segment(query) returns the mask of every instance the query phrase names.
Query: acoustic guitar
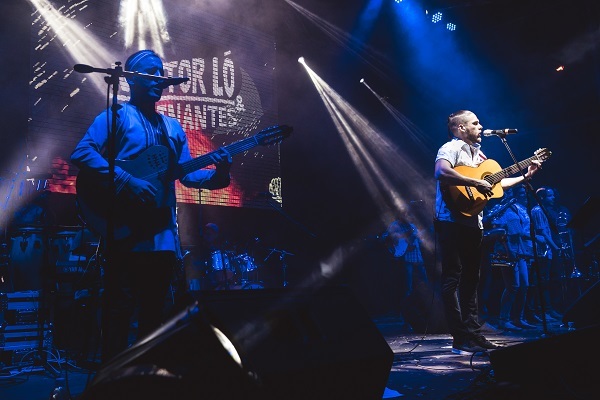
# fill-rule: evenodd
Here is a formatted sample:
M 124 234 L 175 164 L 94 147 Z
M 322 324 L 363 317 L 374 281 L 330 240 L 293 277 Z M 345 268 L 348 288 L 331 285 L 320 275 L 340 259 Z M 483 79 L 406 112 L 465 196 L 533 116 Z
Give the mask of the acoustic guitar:
M 168 195 L 164 190 L 164 182 L 178 179 L 190 173 L 213 164 L 211 156 L 220 150 L 211 152 L 190 160 L 179 165 L 180 176 L 169 177 L 168 173 L 170 162 L 169 149 L 161 145 L 156 145 L 148 148 L 132 160 L 115 160 L 115 164 L 135 177 L 149 181 L 158 191 L 153 205 L 145 205 L 131 198 L 123 191 L 117 195 L 114 210 L 114 238 L 118 240 L 128 238 L 134 229 L 146 229 L 158 207 L 164 206 Z M 106 234 L 106 221 L 111 197 L 108 175 L 101 175 L 92 171 L 81 170 L 76 179 L 77 202 L 83 218 L 91 229 L 102 235 Z M 283 125 L 269 127 L 252 136 L 223 147 L 232 156 L 241 153 L 259 145 L 268 145 L 280 142 L 289 136 L 293 129 L 289 126 Z
M 481 179 L 485 180 L 492 185 L 492 196 L 486 196 L 478 191 L 475 187 L 467 186 L 448 186 L 443 189 L 444 198 L 450 209 L 466 216 L 474 216 L 480 213 L 491 198 L 499 198 L 503 196 L 504 192 L 502 188 L 498 183 L 503 179 L 511 176 L 528 167 L 534 160 L 538 160 L 542 162 L 546 161 L 553 153 L 547 149 L 543 148 L 535 151 L 533 156 L 518 163 L 504 169 L 495 161 L 491 159 L 486 160 L 476 167 L 462 166 L 455 167 L 454 170 L 464 176 L 476 179 Z

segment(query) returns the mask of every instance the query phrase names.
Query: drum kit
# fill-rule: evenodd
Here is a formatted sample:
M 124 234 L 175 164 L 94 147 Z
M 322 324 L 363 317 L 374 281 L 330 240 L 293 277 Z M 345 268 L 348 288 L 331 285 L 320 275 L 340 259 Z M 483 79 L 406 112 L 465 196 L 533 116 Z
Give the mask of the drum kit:
M 215 290 L 232 289 L 254 289 L 265 288 L 258 279 L 258 267 L 253 258 L 247 253 L 236 254 L 234 251 L 223 251 L 218 250 L 211 252 L 211 257 L 208 276 L 212 286 Z
M 186 286 L 188 291 L 213 290 L 258 289 L 263 289 L 264 285 L 259 279 L 259 267 L 254 258 L 247 252 L 238 253 L 228 250 L 212 250 L 208 259 L 200 257 L 194 254 L 194 248 L 191 246 L 184 251 L 184 263 Z
M 208 290 L 229 290 L 252 289 L 264 289 L 265 285 L 260 276 L 263 264 L 275 255 L 278 255 L 279 264 L 282 270 L 282 286 L 288 286 L 286 274 L 287 266 L 286 257 L 295 255 L 287 251 L 274 248 L 265 249 L 269 251 L 267 257 L 257 262 L 256 251 L 213 250 L 203 255 L 195 246 L 184 246 L 184 253 L 182 259 L 183 268 L 185 279 L 185 290 L 192 292 Z M 178 283 L 176 286 L 182 288 Z

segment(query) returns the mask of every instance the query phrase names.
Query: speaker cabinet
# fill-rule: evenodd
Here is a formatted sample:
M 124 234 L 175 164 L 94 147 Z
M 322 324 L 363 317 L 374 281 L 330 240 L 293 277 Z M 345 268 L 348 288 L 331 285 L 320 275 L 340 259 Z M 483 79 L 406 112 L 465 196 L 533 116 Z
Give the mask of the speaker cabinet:
M 597 306 L 600 304 L 600 281 L 598 281 L 593 285 L 580 296 L 565 312 L 562 319 L 564 323 L 573 322 L 576 328 L 582 328 L 594 325 L 600 324 L 600 307 Z
M 511 382 L 529 389 L 529 393 L 535 393 L 539 388 L 541 394 L 551 393 L 553 400 L 558 392 L 582 395 L 574 398 L 587 398 L 586 394 L 597 391 L 597 379 L 600 368 L 596 361 L 600 355 L 600 350 L 595 343 L 600 333 L 600 325 L 587 328 L 495 350 L 489 354 L 496 381 Z
M 130 381 L 137 387 L 151 387 L 150 394 L 170 392 L 169 398 L 214 398 L 311 399 L 352 398 L 370 399 L 382 398 L 393 360 L 393 352 L 364 309 L 346 287 L 327 287 L 319 290 L 274 289 L 256 290 L 240 290 L 201 292 L 198 296 L 198 307 L 190 307 L 150 336 L 118 356 L 99 372 L 90 389 L 87 399 L 112 398 L 106 396 L 128 392 Z M 212 331 L 213 327 L 224 333 L 234 346 L 241 359 L 242 366 L 236 364 Z M 155 372 L 162 369 L 162 375 Z

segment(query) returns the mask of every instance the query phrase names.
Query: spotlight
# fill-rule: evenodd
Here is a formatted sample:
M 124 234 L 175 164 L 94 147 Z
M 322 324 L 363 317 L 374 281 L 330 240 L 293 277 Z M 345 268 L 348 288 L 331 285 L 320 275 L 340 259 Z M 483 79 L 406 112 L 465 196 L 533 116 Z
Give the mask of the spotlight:
M 362 83 L 364 83 L 364 78 L 361 78 L 359 82 Z
M 298 60 L 299 63 L 304 64 L 305 64 L 305 60 L 304 57 L 299 57 Z
M 555 69 L 557 70 L 555 71 L 559 72 L 564 70 L 565 69 L 564 65 L 561 65 Z
M 456 29 L 456 25 L 452 23 L 448 23 L 446 27 L 449 31 L 455 31 Z
M 440 12 L 436 12 L 432 17 L 432 22 L 435 23 L 439 22 L 442 18 L 442 13 Z

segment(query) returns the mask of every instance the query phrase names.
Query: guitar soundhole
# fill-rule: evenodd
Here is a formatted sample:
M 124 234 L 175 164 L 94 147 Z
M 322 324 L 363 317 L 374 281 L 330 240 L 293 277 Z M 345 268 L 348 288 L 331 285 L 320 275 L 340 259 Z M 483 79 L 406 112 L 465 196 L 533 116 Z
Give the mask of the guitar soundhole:
M 147 159 L 148 165 L 153 169 L 160 169 L 161 167 L 167 163 L 166 157 L 164 155 L 156 154 L 151 154 Z

